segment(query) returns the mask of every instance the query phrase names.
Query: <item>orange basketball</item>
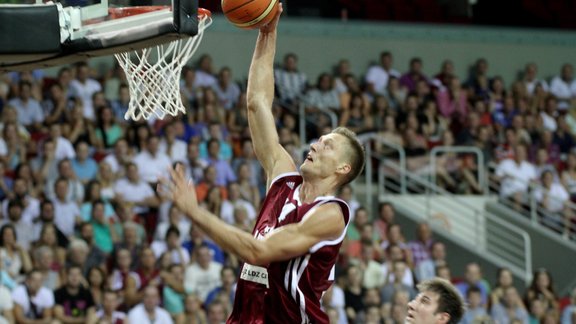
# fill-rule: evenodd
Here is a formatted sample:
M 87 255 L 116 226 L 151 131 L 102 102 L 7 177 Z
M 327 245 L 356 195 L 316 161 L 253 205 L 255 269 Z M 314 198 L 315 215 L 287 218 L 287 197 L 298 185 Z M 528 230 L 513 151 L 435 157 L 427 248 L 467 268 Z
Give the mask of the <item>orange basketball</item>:
M 256 29 L 270 22 L 275 16 L 278 10 L 278 4 L 279 0 L 222 0 L 221 4 L 223 12 L 229 21 L 237 27 L 245 29 Z

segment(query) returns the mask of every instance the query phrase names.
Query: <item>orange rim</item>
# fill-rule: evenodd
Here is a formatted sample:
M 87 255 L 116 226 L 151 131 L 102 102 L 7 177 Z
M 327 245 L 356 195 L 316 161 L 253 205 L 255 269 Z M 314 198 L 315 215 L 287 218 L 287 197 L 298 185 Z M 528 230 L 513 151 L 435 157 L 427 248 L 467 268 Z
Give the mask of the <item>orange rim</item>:
M 165 9 L 171 10 L 171 6 L 136 6 L 130 7 L 109 8 L 108 11 L 110 19 L 116 19 L 138 15 L 161 10 L 167 10 Z M 207 17 L 211 17 L 211 14 L 210 10 L 202 8 L 198 8 L 198 17 L 200 18 Z
M 211 17 L 211 11 L 207 9 L 203 8 L 198 8 L 198 14 L 199 18 L 206 17 Z

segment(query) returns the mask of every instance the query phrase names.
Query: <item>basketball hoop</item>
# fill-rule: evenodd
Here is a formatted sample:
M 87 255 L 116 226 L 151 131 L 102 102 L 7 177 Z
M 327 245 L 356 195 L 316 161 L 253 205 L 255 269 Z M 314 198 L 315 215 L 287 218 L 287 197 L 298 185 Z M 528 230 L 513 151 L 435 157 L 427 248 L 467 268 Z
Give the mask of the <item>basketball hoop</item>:
M 179 39 L 140 50 L 114 54 L 121 67 L 125 72 L 130 91 L 130 98 L 129 107 L 124 117 L 132 120 L 149 119 L 153 114 L 162 119 L 167 114 L 175 117 L 178 113 L 185 113 L 185 109 L 182 103 L 180 91 L 180 77 L 182 69 L 191 58 L 201 42 L 205 30 L 212 22 L 211 13 L 208 9 L 198 8 L 198 30 L 197 35 L 189 37 L 185 36 Z M 144 7 L 118 8 L 110 9 L 112 17 L 123 17 L 146 13 L 167 8 L 160 6 L 142 6 Z

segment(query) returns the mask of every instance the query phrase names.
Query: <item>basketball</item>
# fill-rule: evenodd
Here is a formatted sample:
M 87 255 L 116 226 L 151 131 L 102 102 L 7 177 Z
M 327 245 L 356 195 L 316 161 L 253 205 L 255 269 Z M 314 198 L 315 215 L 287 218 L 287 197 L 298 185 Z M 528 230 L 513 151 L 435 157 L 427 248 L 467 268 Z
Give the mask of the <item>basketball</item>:
M 223 12 L 229 21 L 237 27 L 245 29 L 257 29 L 269 23 L 275 16 L 278 10 L 278 0 L 222 0 L 221 4 Z

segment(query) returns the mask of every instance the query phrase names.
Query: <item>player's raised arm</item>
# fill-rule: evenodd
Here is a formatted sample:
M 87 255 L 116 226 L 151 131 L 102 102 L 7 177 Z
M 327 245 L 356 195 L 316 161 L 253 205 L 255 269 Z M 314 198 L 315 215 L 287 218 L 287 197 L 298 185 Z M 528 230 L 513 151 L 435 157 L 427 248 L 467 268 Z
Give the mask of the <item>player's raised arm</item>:
M 247 92 L 248 120 L 255 153 L 265 171 L 269 182 L 278 174 L 296 170 L 293 160 L 280 144 L 272 111 L 272 107 L 274 96 L 274 74 L 273 67 L 276 48 L 276 29 L 282 9 L 281 4 L 278 13 L 271 23 L 260 29 L 249 72 Z

